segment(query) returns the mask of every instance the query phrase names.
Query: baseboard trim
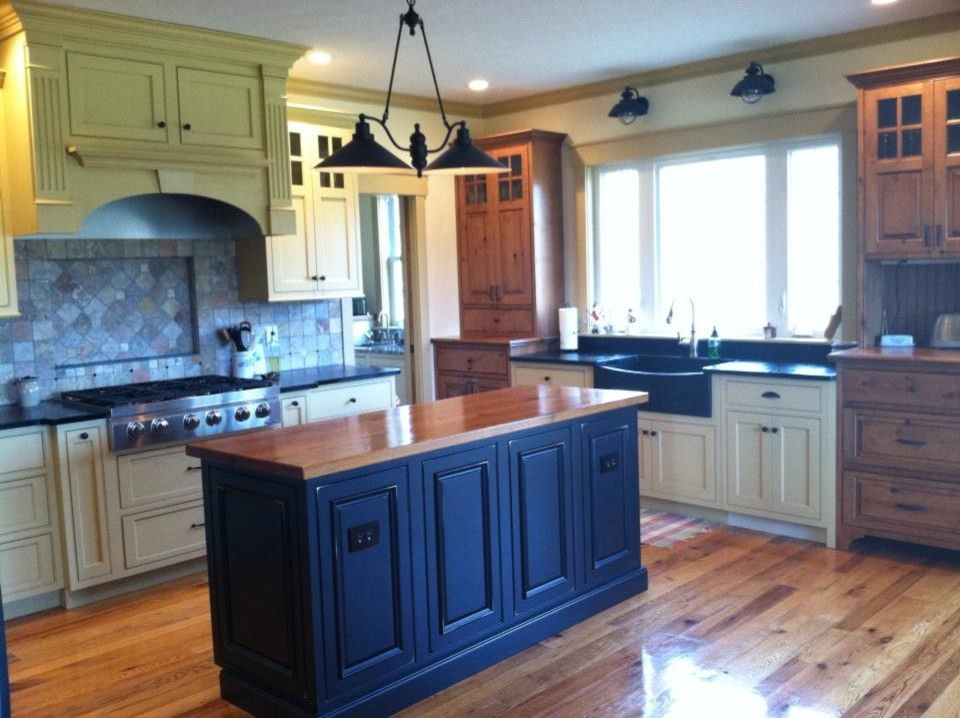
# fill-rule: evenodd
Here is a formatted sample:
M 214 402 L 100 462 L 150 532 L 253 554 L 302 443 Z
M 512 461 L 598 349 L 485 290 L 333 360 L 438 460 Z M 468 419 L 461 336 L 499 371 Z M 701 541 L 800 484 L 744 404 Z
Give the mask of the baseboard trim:
M 202 571 L 206 577 L 207 563 L 205 556 L 149 572 L 121 579 L 89 588 L 74 591 L 64 590 L 63 606 L 68 609 L 74 608 L 159 584 Z

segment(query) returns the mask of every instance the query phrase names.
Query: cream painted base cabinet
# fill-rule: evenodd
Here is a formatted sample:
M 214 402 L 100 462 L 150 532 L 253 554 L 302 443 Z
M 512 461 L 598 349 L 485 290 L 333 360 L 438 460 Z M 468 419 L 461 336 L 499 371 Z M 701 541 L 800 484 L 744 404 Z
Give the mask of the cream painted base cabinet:
M 541 363 L 512 361 L 511 365 L 512 385 L 548 384 L 552 385 L 588 388 L 593 386 L 593 367 L 586 365 Z
M 712 419 L 639 412 L 640 495 L 714 508 L 719 506 L 716 472 L 716 428 Z
M 54 481 L 55 466 L 47 427 L 28 427 L 0 431 L 0 583 L 5 603 L 58 590 L 64 585 L 60 567 L 60 542 L 57 522 L 58 504 Z
M 283 426 L 288 426 L 391 408 L 393 404 L 395 391 L 393 374 L 380 377 L 323 385 L 309 390 L 284 393 L 281 398 L 283 410 Z
M 835 388 L 833 382 L 745 377 L 714 377 L 715 412 L 720 416 L 721 438 L 719 463 L 724 489 L 721 507 L 730 511 L 782 521 L 787 521 L 825 528 L 828 546 L 835 547 L 836 446 L 835 431 Z

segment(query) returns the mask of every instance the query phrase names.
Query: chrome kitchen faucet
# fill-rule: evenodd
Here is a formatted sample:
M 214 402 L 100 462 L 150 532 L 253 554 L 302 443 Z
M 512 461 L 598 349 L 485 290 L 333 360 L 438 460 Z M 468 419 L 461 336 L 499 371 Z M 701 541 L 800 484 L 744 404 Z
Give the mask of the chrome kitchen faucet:
M 695 308 L 693 298 L 686 297 L 690 304 L 691 310 L 691 322 L 689 342 L 689 357 L 694 358 L 698 357 L 697 349 L 697 345 L 695 327 Z M 679 298 L 674 298 L 670 306 L 666 320 L 667 325 L 673 323 L 674 307 Z M 683 341 L 678 331 L 678 344 L 683 345 Z

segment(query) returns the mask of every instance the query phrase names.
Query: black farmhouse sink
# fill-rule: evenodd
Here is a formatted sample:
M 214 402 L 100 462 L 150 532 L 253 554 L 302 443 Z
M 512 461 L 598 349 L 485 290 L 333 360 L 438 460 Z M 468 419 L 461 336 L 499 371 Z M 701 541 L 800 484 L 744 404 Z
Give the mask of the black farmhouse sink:
M 594 386 L 598 388 L 624 389 L 649 392 L 649 402 L 637 408 L 647 411 L 707 417 L 711 416 L 712 393 L 710 376 L 702 370 L 705 366 L 716 364 L 720 360 L 672 356 L 639 355 L 613 361 L 596 367 L 594 373 Z

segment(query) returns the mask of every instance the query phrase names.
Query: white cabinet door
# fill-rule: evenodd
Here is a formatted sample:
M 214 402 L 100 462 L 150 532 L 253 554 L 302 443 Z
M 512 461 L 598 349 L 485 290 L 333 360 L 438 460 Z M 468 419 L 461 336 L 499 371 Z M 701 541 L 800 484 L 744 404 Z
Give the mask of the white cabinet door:
M 58 448 L 60 455 L 60 476 L 70 583 L 72 588 L 81 587 L 111 573 L 110 545 L 107 524 L 103 454 L 105 427 L 99 424 L 70 425 L 58 431 Z
M 677 420 L 652 419 L 640 421 L 640 441 L 641 493 L 654 497 L 714 506 L 717 501 L 717 491 L 715 461 L 715 429 L 712 424 Z
M 818 419 L 784 416 L 773 416 L 770 421 L 771 431 L 768 438 L 771 447 L 769 464 L 772 505 L 774 511 L 804 518 L 819 519 L 821 514 L 821 449 L 820 445 L 821 423 Z
M 772 508 L 772 498 L 770 494 L 767 465 L 770 460 L 770 446 L 766 439 L 769 432 L 770 415 L 764 414 L 744 413 L 730 411 L 723 416 L 726 423 L 726 453 L 727 503 L 732 506 L 768 510 Z
M 317 254 L 313 232 L 307 233 L 308 222 L 313 221 L 308 217 L 307 198 L 294 194 L 292 201 L 296 225 L 296 234 L 267 237 L 271 293 L 278 295 L 288 294 L 311 295 L 317 293 Z

